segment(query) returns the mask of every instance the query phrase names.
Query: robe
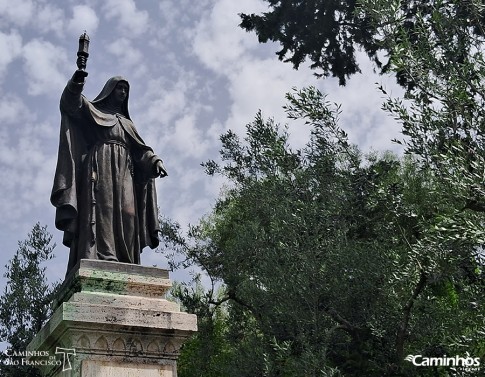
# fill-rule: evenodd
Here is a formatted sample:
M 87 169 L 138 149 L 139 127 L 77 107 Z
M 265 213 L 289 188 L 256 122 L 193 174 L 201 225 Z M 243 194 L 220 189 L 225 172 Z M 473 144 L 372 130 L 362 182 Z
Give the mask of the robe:
M 102 103 L 110 94 L 119 81 L 126 81 L 119 76 L 109 80 L 98 97 L 90 103 L 82 94 L 83 84 L 69 81 L 61 97 L 60 105 L 61 115 L 61 125 L 58 158 L 51 198 L 51 202 L 56 208 L 55 226 L 64 232 L 63 243 L 70 248 L 68 272 L 75 266 L 80 259 L 95 259 L 140 264 L 140 252 L 146 245 L 153 249 L 159 245 L 158 233 L 159 229 L 158 211 L 154 178 L 157 176 L 156 164 L 161 159 L 146 145 L 138 134 L 129 116 L 127 105 L 128 96 L 123 104 L 121 113 L 113 113 L 103 110 Z

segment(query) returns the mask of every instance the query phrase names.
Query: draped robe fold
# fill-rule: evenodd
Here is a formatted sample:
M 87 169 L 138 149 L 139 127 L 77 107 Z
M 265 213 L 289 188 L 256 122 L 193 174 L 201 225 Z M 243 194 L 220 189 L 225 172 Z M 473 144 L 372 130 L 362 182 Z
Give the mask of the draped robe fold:
M 129 116 L 126 104 L 124 114 L 113 114 L 100 110 L 96 101 L 90 102 L 81 93 L 84 85 L 69 81 L 61 97 L 60 107 L 61 113 L 61 125 L 58 158 L 51 198 L 51 202 L 56 208 L 55 226 L 64 232 L 63 243 L 70 248 L 68 271 L 81 259 L 100 259 L 139 264 L 141 251 L 146 246 L 153 248 L 158 246 L 159 221 L 154 177 L 156 176 L 156 163 L 160 160 L 139 136 Z M 117 82 L 126 80 L 116 77 L 104 87 L 112 90 Z

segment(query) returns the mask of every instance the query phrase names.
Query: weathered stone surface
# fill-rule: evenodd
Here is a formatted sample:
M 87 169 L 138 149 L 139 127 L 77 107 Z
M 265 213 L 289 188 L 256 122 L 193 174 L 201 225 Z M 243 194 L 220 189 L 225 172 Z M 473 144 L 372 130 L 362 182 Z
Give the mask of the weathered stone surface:
M 167 270 L 151 267 L 115 262 L 83 259 L 79 261 L 77 265 L 66 278 L 60 289 L 59 297 L 52 303 L 56 309 L 62 302 L 67 301 L 73 294 L 80 291 L 112 294 L 139 297 L 163 298 L 171 286 Z
M 82 367 L 81 377 L 97 377 L 101 376 L 106 377 L 172 377 L 173 375 L 169 366 L 149 365 L 140 365 L 136 366 L 126 363 L 122 363 L 118 364 L 109 362 L 102 362 L 84 361 Z
M 120 263 L 91 260 L 81 260 L 78 266 L 66 280 L 62 287 L 59 300 L 55 304 L 56 310 L 48 322 L 29 345 L 29 350 L 46 351 L 51 355 L 55 355 L 56 348 L 75 350 L 75 355 L 70 356 L 71 368 L 63 372 L 61 366 L 43 368 L 44 376 L 68 377 L 75 376 L 114 376 L 118 377 L 131 376 L 176 376 L 176 362 L 180 348 L 185 339 L 198 329 L 196 316 L 181 312 L 178 304 L 165 300 L 165 294 L 171 285 L 168 276 L 168 272 L 157 268 L 137 266 Z

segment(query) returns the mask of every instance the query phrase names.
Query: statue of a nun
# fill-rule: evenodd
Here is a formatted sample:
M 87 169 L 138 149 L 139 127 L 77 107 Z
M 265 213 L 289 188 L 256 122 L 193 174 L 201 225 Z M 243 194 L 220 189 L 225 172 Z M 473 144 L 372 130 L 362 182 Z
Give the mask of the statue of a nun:
M 82 93 L 87 72 L 79 68 L 74 74 L 64 90 L 60 99 L 61 125 L 58 158 L 51 199 L 52 204 L 56 207 L 56 227 L 64 232 L 63 243 L 70 248 L 68 273 L 80 259 L 94 259 L 139 264 L 141 251 L 146 245 L 154 249 L 158 244 L 159 221 L 154 178 L 167 176 L 163 162 L 140 137 L 130 117 L 128 109 L 129 87 L 128 81 L 118 76 L 109 79 L 99 95 L 92 101 L 87 100 Z

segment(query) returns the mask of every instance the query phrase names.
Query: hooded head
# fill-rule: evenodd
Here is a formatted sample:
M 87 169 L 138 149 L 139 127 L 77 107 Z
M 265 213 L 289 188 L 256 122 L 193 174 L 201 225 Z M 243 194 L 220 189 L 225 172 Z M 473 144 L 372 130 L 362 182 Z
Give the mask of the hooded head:
M 107 110 L 114 109 L 113 104 L 113 92 L 118 83 L 122 82 L 127 84 L 128 90 L 126 96 L 121 105 L 121 112 L 126 118 L 130 119 L 128 108 L 129 88 L 129 84 L 127 80 L 120 76 L 116 76 L 109 79 L 106 83 L 101 91 L 95 99 L 91 102 L 98 108 L 102 110 L 105 109 Z

